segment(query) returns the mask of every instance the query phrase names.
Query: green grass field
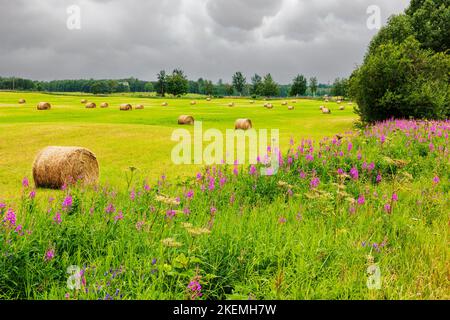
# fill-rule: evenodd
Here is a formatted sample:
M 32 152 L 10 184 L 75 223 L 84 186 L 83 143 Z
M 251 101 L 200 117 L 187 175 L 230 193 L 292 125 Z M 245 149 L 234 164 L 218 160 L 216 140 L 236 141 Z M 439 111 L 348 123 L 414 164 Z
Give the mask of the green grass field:
M 190 99 L 173 99 L 139 98 L 131 96 L 117 96 L 105 97 L 32 93 L 0 92 L 0 190 L 1 197 L 10 197 L 17 193 L 22 178 L 30 175 L 33 161 L 36 154 L 42 147 L 53 145 L 86 147 L 94 152 L 99 160 L 100 168 L 101 182 L 122 187 L 125 180 L 125 171 L 131 166 L 137 167 L 141 178 L 147 177 L 152 181 L 163 173 L 169 178 L 193 173 L 199 167 L 193 166 L 178 166 L 173 164 L 170 157 L 171 151 L 176 142 L 170 140 L 173 130 L 180 127 L 177 123 L 178 116 L 182 114 L 190 114 L 198 121 L 203 121 L 203 129 L 214 128 L 224 131 L 234 127 L 234 121 L 239 118 L 251 118 L 255 129 L 279 129 L 282 149 L 286 148 L 291 137 L 297 141 L 303 138 L 319 138 L 352 129 L 352 124 L 357 118 L 351 105 L 346 105 L 346 111 L 339 111 L 337 103 L 298 99 L 296 103 L 288 103 L 295 106 L 295 110 L 288 111 L 286 106 L 281 106 L 281 100 L 273 101 L 274 108 L 270 110 L 263 107 L 264 101 L 257 101 L 252 106 L 249 99 L 214 99 L 209 102 L 199 97 L 195 106 L 190 106 Z M 145 109 L 128 112 L 118 111 L 121 103 L 143 104 Z M 48 111 L 37 111 L 36 106 L 39 101 L 46 101 L 52 104 L 52 109 Z M 98 103 L 96 109 L 87 109 L 80 102 L 81 98 Z M 322 115 L 319 109 L 319 105 L 324 105 L 332 110 L 332 115 Z M 98 108 L 102 101 L 108 102 L 110 107 L 106 109 Z M 26 104 L 17 104 L 20 98 L 26 99 Z M 160 106 L 164 100 L 170 104 L 166 107 Z M 234 107 L 227 107 L 230 101 L 236 102 Z

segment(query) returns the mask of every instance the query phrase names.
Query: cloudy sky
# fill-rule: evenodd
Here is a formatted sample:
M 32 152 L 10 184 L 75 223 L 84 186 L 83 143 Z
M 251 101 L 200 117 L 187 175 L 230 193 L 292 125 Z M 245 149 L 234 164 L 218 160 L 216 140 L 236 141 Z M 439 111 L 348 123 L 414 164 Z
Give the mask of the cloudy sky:
M 162 69 L 171 70 L 178 67 L 182 68 L 192 80 L 202 77 L 216 81 L 221 78 L 228 82 L 235 71 L 243 71 L 249 80 L 253 73 L 264 74 L 270 72 L 279 83 L 288 83 L 297 73 L 318 77 L 321 82 L 325 83 L 337 77 L 348 76 L 357 64 L 361 62 L 368 43 L 377 30 L 369 30 L 367 8 L 371 5 L 378 5 L 383 25 L 390 15 L 402 12 L 410 0 L 126 0 L 0 0 L 0 76 L 18 76 L 41 80 L 83 78 L 121 78 L 133 76 L 146 80 L 154 80 L 157 72 Z M 67 22 L 71 17 L 66 8 L 76 4 L 80 9 L 80 29 L 68 29 Z

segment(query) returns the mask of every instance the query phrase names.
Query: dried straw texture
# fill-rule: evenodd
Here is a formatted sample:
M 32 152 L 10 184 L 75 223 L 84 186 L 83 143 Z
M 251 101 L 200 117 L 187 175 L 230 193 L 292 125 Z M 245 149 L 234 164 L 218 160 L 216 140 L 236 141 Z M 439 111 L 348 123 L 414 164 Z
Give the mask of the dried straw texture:
M 286 101 L 285 101 L 284 101 L 281 103 L 283 106 L 288 104 L 287 103 Z
M 238 129 L 247 130 L 252 128 L 252 123 L 250 119 L 237 119 L 235 123 L 235 129 Z
M 228 103 L 229 108 L 230 107 L 233 107 L 235 105 L 234 102 L 232 102 Z
M 266 103 L 265 105 L 264 103 L 264 107 L 270 109 L 274 108 L 272 107 L 274 106 L 270 103 Z
M 188 115 L 180 115 L 178 119 L 178 124 L 183 125 L 190 125 L 194 124 L 194 118 L 192 116 Z
M 144 109 L 144 106 L 141 104 L 139 104 L 135 106 L 136 111 L 137 110 L 142 109 Z
M 196 101 L 190 101 L 192 102 L 189 104 L 194 105 L 196 104 Z
M 106 102 L 104 102 L 100 104 L 100 107 L 103 108 L 108 108 L 109 106 L 110 105 Z
M 40 102 L 39 104 L 38 102 L 37 109 L 40 110 L 47 110 L 51 109 L 51 107 L 50 103 L 46 102 Z
M 94 102 L 90 102 L 88 103 L 87 103 L 85 107 L 91 109 L 96 108 L 96 104 Z
M 288 106 L 288 110 L 294 110 L 294 106 Z
M 211 101 L 211 98 L 209 96 L 207 99 L 206 97 L 206 101 Z
M 341 110 L 345 110 L 345 106 L 341 106 L 340 105 L 339 110 L 343 111 Z
M 331 114 L 331 110 L 327 108 L 322 108 L 322 113 L 325 114 Z
M 25 99 L 19 99 L 18 102 L 19 104 L 23 104 L 27 102 L 26 101 Z
M 120 110 L 123 111 L 130 111 L 132 110 L 132 106 L 129 104 L 123 104 L 120 106 Z
M 160 105 L 163 106 L 168 106 L 168 103 L 166 102 L 164 102 Z
M 78 147 L 67 147 L 51 146 L 45 148 L 38 153 L 33 165 L 33 178 L 37 188 L 45 188 L 60 189 L 63 185 L 80 180 L 84 184 L 94 184 L 98 181 L 99 173 L 99 166 L 95 155 L 90 151 L 84 148 Z
M 86 99 L 82 99 L 81 102 L 82 104 L 86 104 L 87 102 L 87 100 Z

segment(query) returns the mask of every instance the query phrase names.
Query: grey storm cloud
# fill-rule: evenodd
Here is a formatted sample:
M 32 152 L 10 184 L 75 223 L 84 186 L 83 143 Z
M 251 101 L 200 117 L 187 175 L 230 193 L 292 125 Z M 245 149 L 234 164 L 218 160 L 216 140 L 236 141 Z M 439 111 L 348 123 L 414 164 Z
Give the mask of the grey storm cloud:
M 361 63 L 366 47 L 376 31 L 366 27 L 368 5 L 380 6 L 383 24 L 390 15 L 400 13 L 410 3 L 406 0 L 226 0 L 0 0 L 0 77 L 13 75 L 43 80 L 77 78 L 120 78 L 133 76 L 152 81 L 160 69 L 183 68 L 191 79 L 202 77 L 216 81 L 220 78 L 229 81 L 233 72 L 240 70 L 245 73 L 248 79 L 255 73 L 263 74 L 270 72 L 278 82 L 287 83 L 298 73 L 318 77 L 321 82 L 331 81 L 336 77 L 348 76 L 357 64 Z M 81 10 L 81 30 L 69 30 L 65 24 L 68 18 L 67 7 L 77 5 Z

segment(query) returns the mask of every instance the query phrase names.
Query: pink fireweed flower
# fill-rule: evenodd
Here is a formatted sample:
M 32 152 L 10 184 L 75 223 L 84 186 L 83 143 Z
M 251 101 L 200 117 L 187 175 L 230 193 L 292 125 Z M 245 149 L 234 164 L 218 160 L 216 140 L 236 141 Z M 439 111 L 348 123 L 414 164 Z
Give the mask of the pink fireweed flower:
M 386 138 L 383 134 L 382 136 L 381 134 L 380 139 L 381 144 L 385 144 L 384 143 L 386 139 Z
M 166 211 L 166 215 L 168 218 L 172 218 L 176 215 L 176 211 L 172 209 L 170 209 Z
M 135 189 L 134 191 L 133 189 L 130 193 L 130 197 L 131 201 L 134 201 L 136 197 Z
M 16 226 L 16 215 L 13 209 L 9 208 L 7 212 L 3 221 L 7 221 L 5 222 L 9 223 L 9 226 L 12 227 Z
M 119 211 L 117 215 L 114 217 L 114 221 L 117 222 L 119 220 L 123 220 L 124 216 L 123 217 L 123 212 L 121 211 Z
M 287 221 L 288 220 L 284 217 L 280 217 L 278 222 L 280 223 L 278 224 L 285 224 Z
M 115 208 L 113 204 L 112 203 L 108 204 L 108 205 L 105 210 L 105 212 L 111 214 L 109 213 L 113 213 L 115 212 Z
M 194 195 L 194 191 L 191 189 L 186 193 L 185 197 L 190 200 L 191 199 L 192 199 Z
M 311 162 L 314 161 L 314 156 L 310 154 L 307 154 L 305 157 L 306 160 Z
M 203 295 L 201 292 L 202 287 L 198 281 L 194 280 L 189 283 L 188 288 L 191 291 L 190 296 L 191 294 L 191 299 L 193 300 L 202 296 Z
M 342 168 L 338 168 L 337 170 L 337 174 L 339 175 L 343 175 L 344 174 L 344 170 Z
M 45 259 L 46 261 L 50 261 L 55 257 L 55 253 L 54 249 L 48 249 L 45 254 Z
M 397 202 L 398 200 L 398 195 L 395 193 L 393 193 L 392 196 L 392 201 Z
M 376 178 L 376 182 L 379 183 L 382 181 L 382 177 L 380 173 L 378 173 Z
M 353 178 L 351 179 L 358 180 L 359 176 L 359 173 L 357 168 L 356 167 L 352 167 L 350 171 L 350 176 Z
M 356 212 L 356 208 L 354 206 L 350 206 L 349 208 L 349 212 L 350 214 L 354 214 Z
M 305 179 L 306 177 L 306 173 L 304 171 L 300 171 L 300 174 L 299 175 L 301 179 Z
M 4 203 L 0 203 L 0 212 L 6 208 L 6 204 Z
M 390 213 L 391 213 L 391 205 L 388 203 L 384 205 L 384 208 L 385 212 Z
M 320 182 L 319 178 L 315 177 L 311 180 L 310 185 L 310 186 L 312 189 L 317 188 Z
M 359 161 L 360 159 L 361 161 L 362 157 L 361 151 L 358 151 L 357 158 Z
M 341 157 L 345 156 L 344 155 L 343 151 L 340 151 L 338 155 Z
M 353 148 L 353 144 L 350 142 L 349 142 L 347 147 L 347 151 L 350 152 L 351 152 L 351 151 Z
M 235 200 L 235 194 L 233 193 L 230 197 L 230 204 L 234 204 Z
M 256 172 L 256 168 L 253 164 L 252 166 L 251 164 L 249 172 L 250 175 L 254 175 Z
M 54 215 L 53 220 L 56 224 L 60 225 L 58 224 L 61 224 L 62 220 L 60 212 L 56 212 L 55 217 Z
M 292 189 L 288 189 L 287 193 L 289 197 L 292 197 L 294 193 L 293 193 Z
M 32 199 L 34 199 L 36 195 L 36 191 L 34 190 L 32 190 L 29 194 L 29 198 Z
M 141 231 L 143 226 L 144 226 L 145 222 L 143 221 L 138 221 L 135 226 L 135 227 L 137 231 Z
M 208 188 L 211 192 L 212 191 L 215 189 L 215 179 L 214 177 L 210 177 Z
M 436 175 L 433 179 L 433 184 L 435 185 L 439 184 L 440 180 L 440 178 Z
M 29 181 L 27 177 L 24 177 L 22 181 L 22 185 L 24 188 L 28 188 L 29 186 Z
M 14 231 L 20 235 L 23 235 L 23 231 L 22 233 L 23 226 L 21 225 L 17 225 L 17 226 Z
M 213 214 L 215 214 L 217 212 L 217 208 L 213 207 L 210 208 L 210 213 Z
M 186 207 L 184 209 L 183 207 L 183 212 L 185 215 L 189 215 L 191 212 L 190 208 Z
M 219 184 L 221 188 L 225 185 L 227 181 L 226 176 L 225 178 L 224 176 L 220 178 L 219 183 Z
M 236 176 L 240 175 L 239 174 L 238 168 L 236 165 L 233 170 L 233 174 Z
M 430 142 L 429 147 L 430 152 L 433 152 L 435 149 L 434 145 L 435 144 L 431 143 Z
M 357 202 L 359 205 L 364 205 L 365 201 L 365 197 L 363 195 L 359 195 Z
M 202 180 L 202 175 L 199 171 L 196 176 L 197 180 Z
M 71 195 L 67 195 L 62 204 L 63 209 L 67 209 L 71 207 L 73 203 L 73 199 Z
M 151 187 L 147 184 L 149 183 L 145 183 L 144 188 L 145 191 L 150 191 L 151 189 Z

